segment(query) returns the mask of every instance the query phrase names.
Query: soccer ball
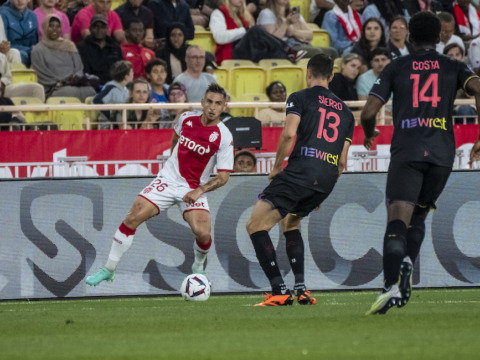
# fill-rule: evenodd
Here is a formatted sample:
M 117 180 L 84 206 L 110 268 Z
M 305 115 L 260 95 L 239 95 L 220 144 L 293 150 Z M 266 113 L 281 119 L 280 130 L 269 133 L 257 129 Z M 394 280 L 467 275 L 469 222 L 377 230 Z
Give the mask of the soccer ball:
M 182 296 L 185 300 L 194 301 L 205 301 L 209 298 L 211 290 L 211 286 L 210 282 L 205 275 L 199 274 L 191 274 L 186 277 L 182 283 L 180 291 Z

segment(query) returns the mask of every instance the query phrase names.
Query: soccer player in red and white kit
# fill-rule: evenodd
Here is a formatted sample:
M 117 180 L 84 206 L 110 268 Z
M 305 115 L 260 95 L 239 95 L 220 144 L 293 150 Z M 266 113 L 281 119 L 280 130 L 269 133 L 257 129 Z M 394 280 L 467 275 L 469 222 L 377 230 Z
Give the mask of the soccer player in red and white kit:
M 172 138 L 172 154 L 154 181 L 140 192 L 123 222 L 115 233 L 108 259 L 104 267 L 94 274 L 86 278 L 86 283 L 95 286 L 104 280 L 111 281 L 115 278 L 115 269 L 123 254 L 130 248 L 137 228 L 145 221 L 176 204 L 181 209 L 184 218 L 191 228 L 196 238 L 194 245 L 195 260 L 192 266 L 192 273 L 205 273 L 204 264 L 212 242 L 211 235 L 211 221 L 207 199 L 205 193 L 212 191 L 226 184 L 233 169 L 233 138 L 226 126 L 220 121 L 219 117 L 223 110 L 226 102 L 226 91 L 217 84 L 210 84 L 202 100 L 202 112 L 186 112 L 182 114 L 174 128 L 174 134 Z M 217 175 L 210 179 L 210 175 L 215 165 L 217 166 Z

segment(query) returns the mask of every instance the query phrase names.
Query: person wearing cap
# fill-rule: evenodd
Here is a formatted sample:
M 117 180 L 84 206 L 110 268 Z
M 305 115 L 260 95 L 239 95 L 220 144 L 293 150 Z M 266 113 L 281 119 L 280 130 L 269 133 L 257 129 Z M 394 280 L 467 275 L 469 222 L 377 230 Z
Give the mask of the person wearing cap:
M 149 48 L 154 49 L 155 47 L 154 35 L 153 31 L 154 27 L 154 16 L 151 10 L 147 7 L 142 4 L 144 0 L 126 0 L 126 2 L 118 7 L 114 11 L 120 16 L 123 26 L 125 30 L 131 19 L 141 19 L 144 25 L 145 31 L 144 45 Z
M 123 59 L 123 55 L 119 44 L 111 37 L 107 35 L 108 29 L 106 16 L 98 14 L 93 16 L 90 23 L 90 34 L 82 41 L 77 45 L 82 61 L 84 68 L 84 72 L 89 74 L 96 75 L 99 79 L 100 84 L 103 85 L 112 79 L 110 75 L 110 70 L 113 64 L 118 61 Z
M 42 41 L 43 30 L 41 25 L 43 22 L 46 16 L 50 14 L 54 14 L 58 16 L 61 20 L 62 24 L 62 37 L 70 41 L 70 23 L 66 14 L 54 8 L 58 0 L 38 0 L 38 7 L 34 11 L 37 18 L 38 24 L 38 29 L 39 41 Z
M 186 90 L 185 86 L 181 83 L 175 82 L 169 87 L 168 94 L 168 103 L 188 103 L 188 99 Z M 189 110 L 187 107 L 182 109 L 177 109 L 169 110 L 170 115 L 170 119 L 172 122 L 172 126 L 174 126 L 176 122 L 182 113 Z
M 106 17 L 108 28 L 107 35 L 112 36 L 117 42 L 121 43 L 125 42 L 125 36 L 122 23 L 120 17 L 115 11 L 111 10 L 112 0 L 92 0 L 92 4 L 89 5 L 80 10 L 76 15 L 72 24 L 71 31 L 71 38 L 74 43 L 78 43 L 90 34 L 90 24 L 91 18 L 95 15 L 100 14 Z

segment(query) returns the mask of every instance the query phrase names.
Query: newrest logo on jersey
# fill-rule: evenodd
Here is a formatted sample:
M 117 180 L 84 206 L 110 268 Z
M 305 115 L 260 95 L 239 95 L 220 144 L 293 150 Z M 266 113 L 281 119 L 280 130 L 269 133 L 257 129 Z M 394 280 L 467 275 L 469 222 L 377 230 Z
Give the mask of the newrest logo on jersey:
M 203 155 L 210 152 L 210 150 L 209 146 L 206 148 L 198 144 L 194 141 L 182 135 L 181 135 L 179 140 L 180 144 L 184 146 L 188 149 L 198 153 L 198 154 Z
M 402 120 L 401 123 L 401 128 L 403 129 L 407 129 L 417 127 L 427 127 L 432 128 L 430 127 L 438 128 L 443 130 L 447 130 L 446 127 L 446 121 L 445 117 L 441 118 L 423 118 L 417 117 L 419 118 L 406 119 Z
M 333 154 L 314 148 L 301 146 L 301 155 L 304 156 L 310 157 L 314 157 L 323 161 L 325 161 L 331 164 L 339 166 L 338 165 L 338 155 L 333 155 Z

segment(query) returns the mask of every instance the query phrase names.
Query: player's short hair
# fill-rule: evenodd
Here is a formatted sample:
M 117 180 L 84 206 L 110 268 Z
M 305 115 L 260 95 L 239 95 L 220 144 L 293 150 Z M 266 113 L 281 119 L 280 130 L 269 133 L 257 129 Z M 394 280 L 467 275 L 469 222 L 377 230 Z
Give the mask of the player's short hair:
M 129 74 L 132 68 L 132 63 L 128 61 L 123 60 L 119 60 L 113 64 L 110 70 L 110 77 L 115 81 L 119 82 L 123 81 L 125 77 Z
M 238 157 L 243 156 L 247 156 L 251 157 L 253 161 L 253 165 L 256 166 L 257 160 L 257 159 L 254 154 L 253 155 L 250 151 L 244 150 L 236 153 L 234 157 L 234 164 Z
M 162 59 L 158 58 L 154 58 L 147 63 L 145 67 L 145 72 L 146 74 L 150 74 L 154 66 L 163 66 L 166 72 L 168 66 L 166 62 Z
M 441 24 L 440 20 L 437 15 L 429 12 L 419 12 L 411 17 L 409 24 L 410 38 L 411 42 L 418 44 L 436 44 L 439 38 L 441 30 Z
M 387 48 L 383 47 L 377 47 L 371 52 L 369 60 L 370 62 L 376 56 L 383 55 L 390 59 L 391 55 L 390 56 L 390 52 Z
M 441 22 L 443 22 L 450 23 L 455 21 L 455 20 L 452 14 L 448 12 L 442 12 L 437 15 Z
M 321 53 L 323 54 L 317 54 L 310 58 L 307 65 L 307 69 L 310 69 L 312 74 L 314 78 L 318 78 L 329 79 L 332 74 L 333 70 L 333 60 L 328 55 Z
M 223 87 L 216 83 L 211 83 L 208 87 L 205 93 L 205 95 L 210 92 L 213 93 L 217 93 L 223 95 L 223 96 L 226 101 L 227 97 L 227 93 Z

